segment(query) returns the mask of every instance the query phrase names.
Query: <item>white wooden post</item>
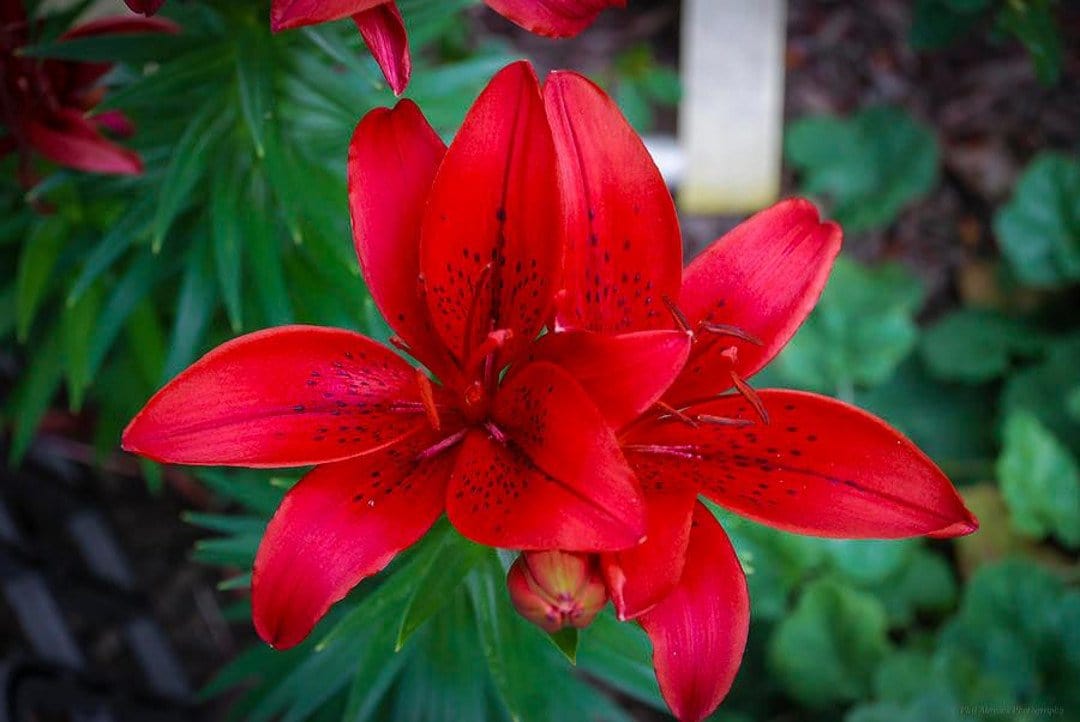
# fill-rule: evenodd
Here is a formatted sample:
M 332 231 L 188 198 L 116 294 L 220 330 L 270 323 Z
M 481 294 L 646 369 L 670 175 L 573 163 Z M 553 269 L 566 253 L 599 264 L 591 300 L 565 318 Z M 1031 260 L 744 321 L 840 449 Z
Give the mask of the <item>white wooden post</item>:
M 684 0 L 682 7 L 682 69 L 683 97 L 680 109 L 680 140 L 685 156 L 685 173 L 679 195 L 680 208 L 690 213 L 709 214 L 738 213 L 757 210 L 776 200 L 779 194 L 782 139 L 786 0 Z

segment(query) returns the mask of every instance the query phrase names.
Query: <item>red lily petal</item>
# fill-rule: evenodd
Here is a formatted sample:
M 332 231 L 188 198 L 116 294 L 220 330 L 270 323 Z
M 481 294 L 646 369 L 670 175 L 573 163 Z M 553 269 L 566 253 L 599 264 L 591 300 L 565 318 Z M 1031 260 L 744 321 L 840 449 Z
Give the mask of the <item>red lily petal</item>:
M 446 353 L 432 327 L 427 307 L 421 296 L 419 251 L 420 241 L 420 221 L 431 185 L 446 148 L 413 101 L 403 100 L 392 109 L 378 108 L 368 113 L 356 127 L 349 149 L 348 175 L 354 244 L 366 282 L 373 299 L 390 325 L 410 348 L 410 352 L 443 379 L 447 374 Z
M 594 84 L 576 73 L 556 72 L 550 75 L 544 87 L 544 99 L 555 137 L 565 209 L 567 244 L 564 277 L 565 293 L 559 297 L 559 324 L 606 333 L 672 327 L 673 323 L 663 298 L 678 298 L 682 267 L 680 230 L 671 196 L 649 153 L 610 98 Z
M 651 407 L 663 394 L 680 372 L 690 351 L 690 340 L 686 333 L 678 331 L 647 331 L 610 336 L 581 331 L 545 334 L 530 350 L 530 359 L 550 361 L 564 369 L 582 386 L 613 428 L 618 429 Z
M 445 454 L 418 461 L 416 454 L 435 437 L 427 430 L 389 448 L 359 458 L 318 466 L 289 491 L 268 526 L 257 553 L 252 581 L 253 620 L 260 637 L 276 648 L 288 648 L 302 641 L 328 609 L 361 580 L 381 570 L 399 552 L 416 542 L 430 527 L 444 509 L 447 482 L 454 455 Z
M 537 79 L 530 65 L 522 60 L 499 71 L 474 103 L 443 161 L 432 188 L 422 227 L 421 265 L 434 327 L 457 358 L 464 362 L 493 330 L 511 330 L 502 354 L 504 363 L 534 339 L 549 317 L 562 252 L 561 225 L 554 147 L 542 104 Z
M 408 84 L 411 72 L 411 58 L 406 30 L 402 17 L 395 3 L 389 2 L 355 14 L 353 18 L 365 42 L 384 75 L 395 95 L 401 95 Z
M 634 494 L 607 488 L 590 488 L 589 479 L 575 479 L 572 486 L 542 471 L 518 447 L 500 442 L 482 431 L 474 430 L 467 433 L 451 478 L 447 503 L 447 516 L 462 534 L 479 543 L 497 547 L 530 550 L 559 549 L 583 551 L 629 547 L 639 540 L 645 526 L 639 515 L 627 518 L 622 510 L 628 505 L 622 495 L 632 498 Z M 604 507 L 610 501 L 619 505 L 613 510 Z
M 299 466 L 351 458 L 391 444 L 416 429 L 429 423 L 421 405 L 417 371 L 392 351 L 359 334 L 340 329 L 305 326 L 287 326 L 251 333 L 223 344 L 192 365 L 159 391 L 130 423 L 122 438 L 126 450 L 166 463 L 268 467 Z M 411 402 L 414 412 L 394 408 L 394 402 Z
M 628 452 L 636 469 L 652 463 L 668 476 L 699 481 L 703 492 L 717 503 L 754 520 L 792 532 L 839 538 L 900 538 L 920 535 L 953 536 L 974 532 L 979 525 L 943 472 L 909 440 L 879 419 L 855 407 L 816 394 L 782 390 L 764 390 L 759 393 L 772 422 L 739 427 L 702 423 L 696 429 L 675 421 L 633 430 L 626 444 L 647 444 L 684 450 L 676 454 Z M 731 396 L 687 409 L 685 413 L 757 421 L 757 413 L 743 397 Z
M 552 37 L 570 37 L 576 35 L 590 25 L 601 11 L 610 7 L 626 7 L 626 0 L 523 0 L 484 0 L 490 7 L 519 26 L 536 34 Z
M 747 379 L 766 365 L 794 334 L 818 300 L 841 245 L 841 228 L 832 222 L 822 223 L 814 206 L 804 199 L 789 199 L 758 213 L 713 243 L 685 269 L 679 307 L 695 328 L 702 323 L 730 324 L 761 340 L 761 346 L 731 337 L 716 337 L 701 332 L 683 376 L 666 397 L 672 402 L 706 398 L 731 387 L 728 369 Z M 734 366 L 720 355 L 732 345 L 738 349 Z
M 691 518 L 696 498 L 696 487 L 672 488 L 661 478 L 638 476 L 643 486 L 646 509 L 646 537 L 643 543 L 622 551 L 602 555 L 601 564 L 607 587 L 620 620 L 632 619 L 651 608 L 671 593 L 680 579 L 685 561 L 691 526 Z
M 298 27 L 343 19 L 390 2 L 392 0 L 272 0 L 270 21 L 272 30 L 275 32 Z
M 679 584 L 670 595 L 638 619 L 653 643 L 653 663 L 663 697 L 677 718 L 684 722 L 697 722 L 715 710 L 730 689 L 741 663 L 748 635 L 750 611 L 748 591 L 743 570 L 726 534 L 709 511 L 700 503 L 695 507 L 686 562 Z
M 89 172 L 136 175 L 142 172 L 142 162 L 137 154 L 108 140 L 79 112 L 67 109 L 59 109 L 51 118 L 52 123 L 48 125 L 33 119 L 25 126 L 28 140 L 42 155 L 63 166 Z
M 163 5 L 166 0 L 124 0 L 129 8 L 134 12 L 149 16 L 157 12 Z

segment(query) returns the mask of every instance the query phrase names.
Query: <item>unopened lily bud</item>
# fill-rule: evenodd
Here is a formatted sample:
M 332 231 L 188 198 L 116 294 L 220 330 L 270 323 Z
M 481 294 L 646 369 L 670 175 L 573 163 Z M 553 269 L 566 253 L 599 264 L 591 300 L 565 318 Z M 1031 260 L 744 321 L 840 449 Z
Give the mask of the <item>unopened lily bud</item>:
M 589 554 L 557 551 L 523 552 L 511 567 L 506 580 L 512 601 L 519 614 L 551 633 L 568 626 L 582 628 L 588 625 L 606 603 L 607 592 L 597 567 L 596 558 Z

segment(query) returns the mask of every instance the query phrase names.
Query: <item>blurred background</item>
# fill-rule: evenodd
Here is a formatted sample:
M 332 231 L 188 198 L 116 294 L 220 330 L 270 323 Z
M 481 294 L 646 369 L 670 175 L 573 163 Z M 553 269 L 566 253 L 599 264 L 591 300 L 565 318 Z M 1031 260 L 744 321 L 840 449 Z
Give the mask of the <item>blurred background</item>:
M 911 436 L 954 479 L 983 528 L 956 541 L 840 542 L 779 533 L 720 512 L 749 575 L 753 618 L 746 661 L 716 720 L 891 722 L 1080 719 L 1080 4 L 1063 0 L 797 0 L 762 2 L 628 0 L 574 40 L 551 41 L 528 34 L 473 0 L 399 0 L 414 52 L 411 96 L 448 140 L 486 80 L 513 57 L 585 72 L 607 89 L 648 142 L 680 202 L 688 258 L 757 207 L 791 194 L 808 195 L 845 228 L 845 249 L 819 307 L 780 358 L 754 384 L 812 389 L 870 408 Z M 249 569 L 264 523 L 298 473 L 160 467 L 117 451 L 121 428 L 160 385 L 211 347 L 240 333 L 291 321 L 348 327 L 385 340 L 388 331 L 362 285 L 351 243 L 343 174 L 348 137 L 363 112 L 395 101 L 350 22 L 270 35 L 267 2 L 169 0 L 161 13 L 184 28 L 180 35 L 56 41 L 89 3 L 30 3 L 42 16 L 18 56 L 113 63 L 99 111 L 123 110 L 135 129 L 122 143 L 141 154 L 146 172 L 134 177 L 90 175 L 35 160 L 28 175 L 11 152 L 0 160 L 0 388 L 5 466 L 0 479 L 0 719 L 286 720 L 665 719 L 643 634 L 606 613 L 581 635 L 575 667 L 500 598 L 482 611 L 461 588 L 424 588 L 424 577 L 388 574 L 364 584 L 299 648 L 278 654 L 258 643 L 249 623 Z M 436 591 L 446 599 L 427 623 L 398 635 L 402 612 Z M 127 13 L 123 2 L 108 0 L 90 12 Z M 7 37 L 0 71 L 8 73 L 16 51 Z

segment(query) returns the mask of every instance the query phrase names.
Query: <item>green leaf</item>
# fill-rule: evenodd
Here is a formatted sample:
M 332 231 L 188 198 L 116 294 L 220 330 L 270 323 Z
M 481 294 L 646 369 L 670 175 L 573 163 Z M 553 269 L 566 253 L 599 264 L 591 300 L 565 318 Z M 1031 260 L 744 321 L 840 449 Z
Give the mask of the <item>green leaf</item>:
M 220 165 L 212 177 L 210 204 L 210 224 L 215 268 L 229 322 L 234 333 L 239 333 L 243 327 L 242 297 L 243 259 L 243 245 L 242 224 L 238 217 L 245 205 L 241 202 L 242 175 Z
M 190 252 L 176 305 L 176 316 L 166 358 L 163 382 L 171 379 L 193 361 L 204 342 L 203 336 L 216 304 L 213 284 L 205 266 L 208 250 L 205 242 L 197 242 Z
M 18 465 L 32 442 L 40 422 L 44 416 L 61 382 L 63 371 L 62 356 L 59 345 L 59 334 L 54 331 L 46 334 L 44 342 L 35 348 L 27 362 L 27 366 L 9 400 L 9 408 L 13 423 L 9 460 L 12 465 Z
M 236 81 L 242 115 L 254 146 L 256 157 L 261 158 L 265 156 L 265 125 L 272 106 L 272 76 L 268 71 L 274 66 L 264 45 L 264 34 L 258 31 L 242 33 L 237 43 L 236 64 Z
M 970 685 L 978 684 L 983 687 L 1004 686 L 1014 700 L 1023 700 L 1028 704 L 1051 704 L 1074 710 L 1080 705 L 1080 690 L 1075 683 L 1080 677 L 1080 590 L 1069 588 L 1045 570 L 1024 559 L 1016 559 L 980 568 L 968 584 L 960 611 L 941 633 L 940 652 L 952 655 L 948 669 L 963 671 L 962 661 L 970 660 Z
M 99 317 L 91 346 L 89 370 L 90 376 L 94 376 L 100 368 L 113 344 L 131 314 L 143 299 L 149 294 L 158 278 L 162 262 L 160 258 L 148 254 L 136 260 L 116 284 Z
M 807 586 L 793 613 L 781 621 L 770 640 L 769 658 L 773 668 L 788 692 L 810 707 L 824 707 L 834 703 L 858 700 L 868 692 L 877 666 L 889 651 L 886 614 L 879 602 L 871 596 L 824 578 Z
M 16 272 L 15 285 L 16 334 L 19 341 L 25 342 L 39 306 L 45 295 L 45 291 L 70 231 L 65 221 L 60 216 L 53 216 L 38 223 L 31 232 L 21 251 Z
M 918 333 L 913 317 L 922 300 L 922 284 L 901 267 L 893 265 L 866 268 L 842 256 L 836 264 L 829 282 L 818 305 L 777 361 L 777 370 L 790 384 L 850 398 L 854 385 L 873 386 L 884 382 L 914 347 Z
M 661 696 L 651 662 L 651 645 L 643 630 L 636 624 L 619 622 L 607 611 L 597 616 L 593 623 L 581 632 L 582 641 L 577 657 L 577 663 L 579 668 L 595 676 L 626 694 L 657 709 L 666 710 L 666 705 Z
M 1045 427 L 1032 415 L 1018 411 L 1008 417 L 1004 429 L 1004 448 L 998 460 L 997 470 L 1003 496 L 1010 510 L 1014 527 L 1023 534 L 1035 538 L 1054 535 L 1070 548 L 1080 547 L 1080 470 L 1071 455 Z
M 1044 346 L 1042 337 L 1029 326 L 989 310 L 973 309 L 961 309 L 953 312 L 926 330 L 920 343 L 920 350 L 929 370 L 942 379 L 969 382 L 989 381 L 1005 374 L 1013 357 L 1029 357 L 1040 352 Z
M 131 356 L 138 367 L 142 386 L 155 391 L 161 380 L 165 362 L 166 346 L 165 335 L 154 305 L 150 299 L 145 299 L 135 307 L 126 323 L 126 332 Z
M 902 209 L 930 191 L 936 183 L 939 159 L 938 149 L 933 133 L 897 108 L 877 107 L 864 110 L 847 120 L 828 117 L 801 118 L 790 126 L 785 137 L 785 152 L 788 160 L 801 174 L 803 192 L 813 195 L 825 195 L 831 200 L 833 215 L 850 233 L 889 225 Z
M 994 216 L 994 229 L 1002 251 L 1016 276 L 1024 283 L 1037 286 L 1055 287 L 1080 280 L 1080 159 L 1054 152 L 1042 152 L 1028 165 L 1018 182 L 1011 198 Z
M 144 108 L 154 108 L 174 102 L 178 98 L 191 98 L 192 90 L 218 87 L 217 78 L 232 64 L 233 46 L 231 41 L 202 45 L 197 50 L 174 57 L 150 73 L 143 74 L 138 80 L 110 93 L 103 102 L 95 107 L 95 114 L 111 110 L 137 107 Z
M 159 252 L 176 217 L 193 202 L 192 195 L 200 179 L 206 175 L 212 148 L 225 124 L 227 113 L 223 113 L 220 99 L 214 98 L 197 112 L 188 124 L 172 151 L 172 158 L 161 181 L 157 205 L 152 224 L 152 248 L 155 253 Z
M 198 479 L 212 490 L 241 505 L 250 511 L 268 518 L 274 513 L 280 504 L 285 492 L 280 487 L 273 485 L 264 473 L 249 470 L 200 468 L 197 472 Z
M 1018 410 L 1024 410 L 1036 416 L 1044 426 L 1069 447 L 1074 455 L 1080 455 L 1080 420 L 1071 415 L 1067 407 L 1066 391 L 1080 384 L 1080 336 L 1074 335 L 1051 344 L 1044 362 L 1013 374 L 1008 378 L 1002 397 L 1001 405 L 1006 415 Z
M 122 62 L 137 65 L 159 61 L 195 46 L 193 41 L 182 34 L 173 35 L 162 33 L 114 33 L 114 34 L 79 37 L 35 44 L 21 48 L 18 53 L 23 56 L 61 60 L 111 63 Z
M 72 306 L 65 309 L 61 318 L 60 333 L 62 341 L 64 365 L 67 382 L 70 409 L 77 412 L 81 409 L 85 390 L 90 381 L 90 359 L 92 339 L 96 331 L 96 325 L 101 302 L 101 294 L 97 286 L 90 289 Z
M 111 267 L 124 252 L 133 245 L 149 221 L 153 205 L 150 198 L 144 198 L 133 203 L 122 216 L 109 225 L 109 229 L 100 239 L 86 259 L 68 294 L 66 303 L 70 306 L 77 303 L 82 294 L 107 270 Z
M 411 635 L 432 616 L 443 608 L 453 597 L 455 592 L 465 577 L 487 554 L 487 548 L 469 541 L 451 529 L 442 538 L 434 557 L 421 574 L 413 575 L 414 591 L 406 604 L 398 628 L 395 650 L 400 650 Z
M 927 50 L 940 48 L 949 44 L 968 32 L 976 23 L 991 0 L 916 0 L 909 39 L 913 47 L 919 50 Z
M 576 664 L 576 660 L 579 640 L 579 629 L 572 627 L 566 627 L 558 631 L 550 634 L 547 637 L 571 664 Z
M 844 540 L 839 539 L 825 541 L 825 548 L 829 554 L 831 563 L 836 570 L 847 579 L 858 585 L 880 584 L 891 575 L 895 574 L 908 562 L 915 550 L 915 544 L 909 541 L 887 540 Z
M 1003 3 L 997 18 L 1000 27 L 1021 41 L 1032 58 L 1039 81 L 1045 85 L 1054 85 L 1060 80 L 1064 59 L 1064 45 L 1054 17 L 1054 0 L 1013 0 Z
M 854 394 L 857 405 L 878 415 L 901 430 L 938 463 L 951 477 L 975 481 L 985 479 L 997 450 L 996 393 L 981 385 L 943 383 L 931 377 L 917 357 L 911 357 L 900 365 L 887 383 Z

